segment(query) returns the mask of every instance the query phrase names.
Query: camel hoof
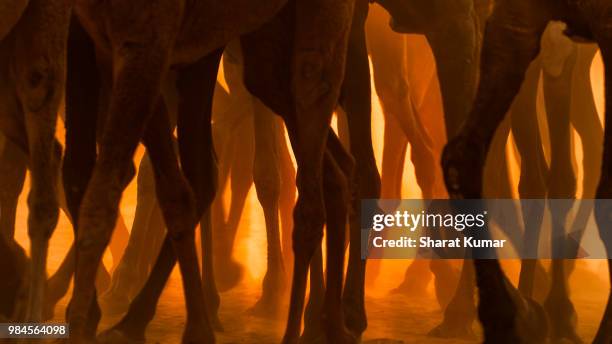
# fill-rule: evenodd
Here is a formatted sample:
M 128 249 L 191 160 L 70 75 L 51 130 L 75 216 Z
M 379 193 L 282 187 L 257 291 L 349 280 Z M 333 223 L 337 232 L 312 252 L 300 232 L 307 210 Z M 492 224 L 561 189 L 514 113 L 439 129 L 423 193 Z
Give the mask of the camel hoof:
M 367 327 L 367 320 L 365 310 L 361 307 L 356 304 L 352 303 L 347 300 L 344 300 L 343 305 L 344 323 L 349 331 L 352 333 L 355 338 L 361 338 L 361 336 Z
M 135 339 L 136 338 L 131 338 L 120 330 L 112 328 L 103 332 L 98 336 L 97 341 L 100 344 L 143 344 L 147 341 L 143 338 Z
M 218 332 L 224 332 L 224 328 L 217 314 L 215 314 L 210 316 L 211 328 L 212 326 L 213 331 Z
M 321 330 L 320 329 L 314 330 L 309 330 L 306 327 L 303 333 L 295 343 L 304 344 L 327 344 L 327 341 L 325 336 Z M 290 343 L 292 342 L 287 342 Z
M 184 344 L 204 344 L 215 343 L 215 339 L 214 332 L 206 330 L 204 326 L 194 327 L 187 327 L 183 335 L 182 342 Z
M 580 344 L 583 342 L 576 333 L 577 317 L 575 309 L 573 305 L 569 299 L 565 297 L 557 297 L 547 300 L 544 304 L 544 310 L 548 316 L 550 327 L 550 337 L 553 343 L 565 343 Z
M 247 314 L 254 317 L 273 320 L 275 319 L 279 319 L 280 315 L 280 307 L 277 301 L 272 300 L 268 297 L 262 297 L 250 308 L 247 310 Z
M 108 290 L 109 287 L 111 283 L 111 277 L 107 270 L 105 269 L 99 269 L 101 270 L 97 273 L 96 282 L 96 290 L 100 293 L 104 292 L 104 291 Z
M 346 344 L 355 344 L 359 343 L 358 339 L 354 336 L 343 326 L 336 326 L 332 329 L 329 329 L 328 332 L 330 338 L 329 342 L 333 343 Z
M 237 286 L 241 282 L 243 278 L 244 272 L 244 268 L 241 264 L 234 261 L 230 259 L 225 263 L 219 263 L 219 267 L 215 269 L 216 273 L 215 280 L 217 288 L 219 292 L 225 292 L 230 290 Z
M 43 307 L 42 320 L 45 322 L 50 320 L 53 319 L 55 310 L 56 302 L 49 302 L 45 302 L 45 303 Z
M 472 340 L 477 338 L 472 328 L 471 322 L 468 324 L 458 319 L 453 318 L 452 320 L 444 321 L 439 325 L 434 328 L 428 332 L 428 336 L 432 337 L 441 338 L 448 338 L 459 339 Z
M 100 299 L 100 306 L 102 310 L 105 315 L 114 316 L 119 316 L 124 314 L 129 310 L 130 300 L 124 294 L 112 293 L 105 293 Z
M 391 290 L 389 294 L 396 295 L 402 295 L 408 298 L 415 299 L 421 299 L 428 296 L 427 289 L 426 291 L 426 286 L 413 284 L 409 283 L 402 283 L 401 285 Z

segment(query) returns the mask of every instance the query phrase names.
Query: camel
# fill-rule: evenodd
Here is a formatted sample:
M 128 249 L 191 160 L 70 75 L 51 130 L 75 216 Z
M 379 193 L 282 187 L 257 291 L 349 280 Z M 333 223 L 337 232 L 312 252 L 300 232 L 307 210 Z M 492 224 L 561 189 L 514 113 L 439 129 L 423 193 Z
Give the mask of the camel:
M 28 232 L 31 242 L 31 260 L 28 279 L 29 283 L 27 302 L 23 319 L 36 322 L 42 320 L 43 315 L 46 274 L 46 261 L 48 241 L 56 225 L 59 213 L 55 181 L 59 172 L 58 146 L 54 144 L 55 124 L 64 86 L 66 40 L 68 29 L 69 7 L 64 1 L 47 1 L 34 0 L 5 2 L 2 6 L 2 23 L 0 27 L 0 79 L 2 83 L 0 98 L 1 108 L 0 129 L 7 141 L 6 146 L 16 145 L 22 152 L 27 152 L 27 158 L 16 159 L 17 168 L 12 170 L 20 177 L 20 166 L 27 164 L 31 172 L 31 189 L 28 198 Z M 12 244 L 11 224 L 14 220 L 9 211 L 3 231 L 3 238 Z M 12 250 L 2 252 L 10 255 Z M 9 205 L 6 209 L 11 209 L 14 205 Z
M 326 220 L 322 181 L 333 194 L 325 193 L 330 207 L 342 206 L 342 178 L 343 172 L 331 156 L 343 153 L 330 137 L 330 153 L 324 158 L 330 118 L 340 92 L 353 6 L 353 1 L 284 2 L 280 1 L 226 3 L 212 10 L 207 3 L 190 4 L 188 11 L 183 2 L 160 0 L 143 7 L 139 2 L 95 3 L 76 1 L 75 12 L 95 46 L 87 51 L 89 59 L 74 61 L 76 66 L 95 70 L 96 61 L 116 59 L 110 92 L 108 111 L 97 160 L 87 131 L 95 130 L 92 119 L 77 115 L 91 105 L 74 96 L 72 106 L 67 106 L 67 132 L 64 183 L 69 204 L 82 203 L 78 217 L 77 262 L 74 291 L 70 306 L 71 342 L 84 342 L 94 335 L 97 322 L 92 272 L 99 263 L 102 250 L 110 237 L 121 191 L 133 173 L 130 160 L 138 142 L 143 136 L 155 171 L 158 200 L 168 227 L 168 233 L 150 277 L 121 322 L 106 334 L 106 338 L 126 338 L 142 329 L 137 323 L 149 317 L 176 258 L 181 266 L 188 308 L 183 342 L 213 342 L 214 338 L 204 306 L 193 238 L 196 219 L 209 206 L 214 194 L 212 153 L 204 162 L 202 151 L 213 152 L 210 130 L 210 106 L 221 49 L 231 39 L 256 29 L 284 8 L 283 16 L 295 17 L 294 49 L 284 49 L 297 71 L 283 76 L 292 78 L 294 86 L 293 106 L 283 113 L 298 159 L 298 183 L 299 196 L 295 211 L 294 239 L 301 245 L 294 245 L 295 259 L 291 314 L 285 342 L 296 342 L 299 331 L 294 320 L 301 312 L 306 269 Z M 343 242 L 344 230 L 329 222 L 335 218 L 345 224 L 340 211 L 327 213 L 331 238 L 338 236 L 329 257 L 326 297 L 327 320 L 329 337 L 339 342 L 352 341 L 344 328 L 341 309 Z M 183 176 L 172 148 L 170 126 L 160 95 L 160 86 L 170 65 L 178 69 L 178 87 L 181 100 L 178 117 L 178 137 L 181 165 L 189 182 Z M 78 92 L 88 92 L 90 98 L 96 85 L 78 85 L 68 82 L 69 97 Z M 256 34 L 285 34 L 286 30 L 265 31 L 269 24 L 283 24 L 279 16 L 261 28 Z M 271 41 L 258 41 L 255 34 L 250 41 L 261 47 Z M 263 49 L 258 48 L 249 57 L 260 58 Z M 201 92 L 208 96 L 207 104 L 202 105 Z M 190 192 L 190 183 L 197 197 L 195 203 Z M 313 36 L 313 28 L 326 33 Z M 314 36 L 320 45 L 312 46 Z M 102 78 L 112 76 L 107 71 Z M 100 193 L 109 197 L 99 198 Z
M 447 187 L 453 198 L 478 199 L 482 197 L 482 167 L 494 133 L 519 90 L 529 66 L 540 50 L 540 40 L 548 23 L 555 20 L 562 21 L 569 25 L 564 34 L 575 39 L 590 40 L 598 43 L 606 66 L 611 62 L 609 52 L 612 35 L 608 26 L 610 9 L 609 4 L 596 1 L 586 1 L 578 3 L 566 1 L 545 1 L 536 3 L 524 1 L 498 1 L 487 23 L 484 40 L 481 69 L 481 81 L 472 112 L 459 134 L 451 140 L 445 149 L 442 162 Z M 498 342 L 502 343 L 540 341 L 546 337 L 546 326 L 542 326 L 541 321 L 527 320 L 530 316 L 544 312 L 532 303 L 521 303 L 523 298 L 508 282 L 496 260 L 475 259 L 474 264 L 480 299 L 479 314 L 484 330 L 485 342 Z M 596 201 L 594 209 L 596 221 L 609 258 L 612 253 L 612 241 L 606 227 L 610 225 L 607 215 L 610 210 L 604 203 Z M 595 195 L 599 199 L 610 198 L 608 135 L 605 134 L 601 178 Z M 610 321 L 611 306 L 609 301 L 594 343 L 606 343 L 612 340 Z M 553 261 L 553 274 L 563 275 L 563 261 Z M 553 336 L 566 336 L 553 324 Z M 606 69 L 606 85 L 612 80 Z M 606 98 L 610 100 L 609 88 L 606 86 Z M 608 111 L 610 101 L 605 104 Z M 552 174 L 559 173 L 552 168 Z

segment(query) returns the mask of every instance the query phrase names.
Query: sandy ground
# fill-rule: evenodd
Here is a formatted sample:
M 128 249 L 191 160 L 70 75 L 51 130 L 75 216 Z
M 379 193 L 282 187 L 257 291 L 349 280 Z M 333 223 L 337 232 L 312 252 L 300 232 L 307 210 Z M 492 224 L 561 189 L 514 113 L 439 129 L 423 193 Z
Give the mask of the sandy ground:
M 259 319 L 246 314 L 246 310 L 253 305 L 260 293 L 260 282 L 263 275 L 265 263 L 265 239 L 260 210 L 252 190 L 239 233 L 237 256 L 247 257 L 250 263 L 245 281 L 233 290 L 222 294 L 220 315 L 225 331 L 217 336 L 219 343 L 279 343 L 284 327 L 285 315 L 277 320 Z M 382 273 L 375 287 L 368 289 L 367 306 L 369 326 L 364 336 L 364 342 L 385 337 L 400 340 L 406 343 L 469 343 L 470 341 L 435 339 L 426 335 L 429 330 L 439 323 L 442 317 L 432 293 L 425 297 L 415 300 L 402 295 L 391 295 L 387 292 L 399 283 L 409 261 L 383 261 Z M 586 272 L 572 278 L 573 299 L 579 315 L 578 330 L 581 337 L 588 342 L 594 337 L 605 303 L 608 285 L 605 281 L 606 273 L 604 262 L 589 262 Z M 162 296 L 155 318 L 148 328 L 147 338 L 150 343 L 179 343 L 185 321 L 183 296 L 180 275 L 175 271 Z M 72 239 L 71 226 L 63 215 L 52 241 L 49 262 L 51 273 L 58 266 Z M 22 196 L 19 211 L 17 239 L 27 248 L 25 196 Z M 129 227 L 134 208 L 133 203 L 133 184 L 127 191 L 121 208 Z M 62 321 L 67 297 L 58 304 L 55 320 Z M 104 317 L 100 325 L 101 330 L 112 326 L 119 318 Z M 516 278 L 517 268 L 508 267 L 509 277 Z M 104 261 L 109 267 L 112 260 L 108 253 Z M 481 329 L 475 324 L 478 334 Z

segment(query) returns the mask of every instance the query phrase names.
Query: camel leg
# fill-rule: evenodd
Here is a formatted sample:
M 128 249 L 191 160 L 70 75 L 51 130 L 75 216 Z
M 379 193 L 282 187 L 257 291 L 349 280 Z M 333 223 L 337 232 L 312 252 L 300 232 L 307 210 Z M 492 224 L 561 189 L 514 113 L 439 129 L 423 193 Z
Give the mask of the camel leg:
M 15 74 L 17 92 L 22 108 L 27 136 L 27 144 L 31 177 L 31 186 L 28 198 L 28 233 L 31 245 L 31 265 L 29 298 L 26 317 L 28 321 L 38 322 L 42 321 L 44 306 L 44 292 L 46 281 L 46 263 L 49 239 L 55 228 L 59 215 L 59 205 L 56 188 L 60 162 L 55 153 L 54 139 L 57 116 L 64 82 L 66 41 L 69 19 L 69 10 L 67 4 L 54 1 L 35 1 L 30 3 L 19 23 L 15 28 Z
M 446 183 L 450 195 L 454 198 L 482 199 L 482 174 L 487 152 L 494 134 L 519 90 L 528 66 L 538 53 L 540 38 L 548 19 L 543 13 L 548 13 L 532 4 L 509 2 L 498 3 L 488 22 L 485 32 L 481 65 L 481 78 L 476 100 L 472 111 L 459 135 L 451 140 L 445 149 L 442 160 Z M 479 294 L 479 317 L 484 329 L 485 343 L 514 343 L 524 340 L 542 341 L 545 334 L 545 326 L 539 321 L 526 321 L 530 314 L 540 314 L 534 304 L 528 304 L 517 301 L 521 297 L 512 287 L 505 277 L 497 260 L 492 259 L 475 259 L 474 263 Z M 495 252 L 477 251 L 476 258 L 481 254 L 494 255 Z
M 304 310 L 304 329 L 300 337 L 300 342 L 305 343 L 315 343 L 324 339 L 323 325 L 321 321 L 325 296 L 325 286 L 322 248 L 318 246 L 311 259 L 309 273 L 309 286 L 308 301 Z
M 567 217 L 576 196 L 576 177 L 573 169 L 572 158 L 573 141 L 571 136 L 570 115 L 570 106 L 572 87 L 572 74 L 576 59 L 576 51 L 565 61 L 560 75 L 551 75 L 544 68 L 544 89 L 547 111 L 548 124 L 551 141 L 551 163 L 548 181 L 548 203 L 553 221 L 552 228 L 552 247 L 554 259 L 551 268 L 551 287 L 544 303 L 544 307 L 548 314 L 550 321 L 551 338 L 556 341 L 565 340 L 575 343 L 581 342 L 576 332 L 577 314 L 569 297 L 568 282 L 565 271 L 565 261 L 559 257 L 565 257 L 567 250 Z
M 578 45 L 576 61 L 573 74 L 572 87 L 571 118 L 571 123 L 579 136 L 583 147 L 583 159 L 582 163 L 584 174 L 582 185 L 583 191 L 578 211 L 569 231 L 568 246 L 571 255 L 577 255 L 584 230 L 593 210 L 593 203 L 586 200 L 594 197 L 600 176 L 600 168 L 603 145 L 603 128 L 598 116 L 593 95 L 590 74 L 590 70 L 593 59 L 598 49 L 596 45 Z M 567 262 L 570 272 L 573 268 L 574 259 Z
M 69 317 L 72 331 L 71 340 L 78 342 L 86 338 L 85 327 L 88 309 L 97 303 L 93 286 L 95 274 L 111 235 L 116 219 L 121 193 L 132 176 L 133 168 L 131 160 L 160 94 L 160 85 L 166 66 L 168 42 L 146 42 L 146 44 L 130 44 L 123 48 L 115 66 L 113 87 L 108 117 L 100 145 L 99 156 L 83 199 L 78 221 L 77 256 L 75 284 Z M 185 293 L 187 298 L 195 303 L 201 293 L 197 264 L 194 264 L 195 248 L 192 235 L 186 235 L 173 241 L 178 252 L 185 279 Z M 167 195 L 157 189 L 159 194 L 169 198 L 176 197 L 174 207 L 185 204 L 189 205 L 189 187 L 178 184 Z M 197 304 L 188 309 L 187 333 L 197 333 L 193 321 L 198 325 L 207 320 L 198 309 Z M 183 221 L 176 221 L 174 228 L 193 233 L 187 216 Z M 168 210 L 167 220 L 176 220 L 173 216 L 183 216 Z M 173 182 L 182 180 L 176 175 L 163 175 Z M 175 155 L 169 142 L 171 156 Z M 103 199 L 98 195 L 106 195 Z
M 155 189 L 153 173 L 148 153 L 142 158 L 137 179 L 137 205 L 132 229 L 126 250 L 113 275 L 110 288 L 102 295 L 100 300 L 102 309 L 110 314 L 120 314 L 126 311 L 132 298 L 137 294 L 147 277 L 149 270 L 149 260 L 155 260 L 148 257 L 152 253 L 147 247 L 154 236 L 164 236 L 165 227 L 155 195 Z
M 610 280 L 612 283 L 612 230 L 612 220 L 610 216 L 612 209 L 609 199 L 612 198 L 612 37 L 608 29 L 604 29 L 603 36 L 599 41 L 605 68 L 605 96 L 606 100 L 604 130 L 604 141 L 603 156 L 601 170 L 601 177 L 596 194 L 596 199 L 602 199 L 601 203 L 596 200 L 595 209 L 595 217 L 600 236 L 605 246 L 607 255 Z M 609 343 L 612 339 L 612 292 L 608 298 L 608 302 L 599 328 L 593 343 L 598 344 Z M 604 28 L 607 26 L 603 24 Z
M 186 177 L 195 193 L 196 199 L 196 215 L 201 219 L 200 223 L 202 244 L 202 266 L 203 290 L 207 308 L 208 317 L 215 329 L 221 329 L 218 313 L 220 299 L 215 281 L 213 268 L 211 215 L 210 208 L 215 196 L 218 183 L 216 155 L 214 151 L 211 120 L 214 89 L 216 84 L 216 77 L 222 51 L 221 49 L 180 71 L 177 80 L 177 87 L 180 99 L 178 110 L 177 130 L 181 165 Z M 203 99 L 202 94 L 206 95 Z
M 344 251 L 348 208 L 350 203 L 350 196 L 347 176 L 342 172 L 348 168 L 352 170 L 351 166 L 343 168 L 339 167 L 340 160 L 335 161 L 332 154 L 328 153 L 324 162 L 324 188 L 326 212 L 328 214 L 326 243 L 327 247 L 327 272 L 325 298 L 322 315 L 320 319 L 328 343 L 353 343 L 355 339 L 345 326 L 342 310 L 342 293 L 344 262 Z M 342 148 L 339 142 L 336 146 Z
M 66 147 L 62 170 L 62 178 L 67 206 L 74 224 L 75 237 L 78 237 L 79 210 L 95 164 L 96 156 L 96 128 L 99 104 L 99 94 L 101 83 L 98 73 L 91 73 L 97 70 L 95 46 L 77 19 L 73 16 L 71 20 L 68 39 L 66 97 L 66 117 L 65 121 L 66 133 Z M 90 322 L 83 337 L 94 337 L 100 313 L 97 303 L 93 303 L 89 317 Z M 75 263 L 71 263 L 71 270 L 74 270 Z
M 221 291 L 226 291 L 234 287 L 242 280 L 244 273 L 244 267 L 239 263 L 235 261 L 232 255 L 235 239 L 247 196 L 253 182 L 253 164 L 255 148 L 254 144 L 252 115 L 253 111 L 252 102 L 252 97 L 245 89 L 243 83 L 243 70 L 240 47 L 236 44 L 230 43 L 224 54 L 223 60 L 224 64 L 224 75 L 230 92 L 230 96 L 234 105 L 230 105 L 232 111 L 225 114 L 237 123 L 235 130 L 230 132 L 225 144 L 226 156 L 221 157 L 230 158 L 223 162 L 229 169 L 231 176 L 231 201 L 227 219 L 222 229 L 219 230 L 215 242 L 215 255 L 219 273 L 216 277 Z
M 349 213 L 350 235 L 349 259 L 343 296 L 343 309 L 346 326 L 358 339 L 367 327 L 367 319 L 365 309 L 365 271 L 366 262 L 361 257 L 361 223 L 361 199 L 377 199 L 380 195 L 380 178 L 374 157 L 371 133 L 371 98 L 369 64 L 365 42 L 364 24 L 368 9 L 368 2 L 364 0 L 358 0 L 355 4 L 355 12 L 350 33 L 346 65 L 347 72 L 342 86 L 342 95 L 341 104 L 347 115 L 350 136 L 357 139 L 350 140 L 351 145 L 350 151 L 355 160 L 355 172 L 354 177 L 351 181 L 351 189 L 356 191 L 352 194 L 352 209 Z
M 403 169 L 408 141 L 402 130 L 396 123 L 397 119 L 393 116 L 389 116 L 384 123 L 384 138 L 382 158 L 381 179 L 381 199 L 401 199 Z M 368 268 L 366 274 L 366 285 L 373 286 L 379 275 L 382 261 L 377 259 L 373 259 L 368 262 Z M 407 284 L 408 287 L 413 284 Z
M 296 197 L 295 178 L 295 168 L 286 142 L 284 125 L 281 118 L 275 118 L 276 123 L 275 127 L 279 159 L 280 186 L 279 203 L 279 211 L 282 235 L 282 251 L 284 264 L 286 271 L 286 276 L 292 276 L 292 269 L 293 258 L 291 234 L 293 227 L 293 209 Z
M 536 201 L 530 201 L 530 199 L 543 199 L 546 195 L 546 176 L 548 169 L 543 151 L 536 111 L 536 104 L 541 68 L 541 59 L 536 59 L 528 68 L 521 88 L 510 109 L 512 131 L 521 159 L 521 168 L 519 184 L 519 195 L 521 199 L 524 232 L 522 244 L 524 256 L 530 259 L 522 259 L 518 289 L 525 297 L 532 298 L 539 289 L 534 288 L 535 276 L 538 264 L 536 259 L 544 210 L 543 203 Z
M 27 168 L 27 157 L 21 149 L 5 137 L 3 135 L 1 139 L 4 143 L 3 148 L 0 149 L 0 230 L 0 234 L 3 235 L 10 241 L 14 240 L 15 226 L 15 220 L 16 216 L 18 199 L 24 185 Z
M 470 260 L 464 260 L 457 286 L 450 301 L 444 310 L 443 321 L 428 333 L 429 336 L 445 338 L 460 338 L 469 339 L 475 337 L 472 326 L 476 316 L 474 293 L 475 286 L 474 283 L 474 268 Z
M 298 343 L 301 324 L 308 266 L 315 251 L 321 244 L 325 219 L 325 207 L 323 199 L 323 167 L 324 153 L 332 114 L 337 103 L 344 72 L 346 54 L 347 36 L 353 11 L 353 1 L 337 1 L 320 0 L 312 2 L 296 2 L 296 26 L 294 48 L 292 85 L 296 109 L 294 123 L 287 117 L 287 122 L 298 165 L 297 183 L 299 196 L 294 211 L 293 249 L 295 254 L 289 316 L 283 343 Z
M 275 115 L 258 100 L 254 99 L 255 158 L 254 163 L 253 176 L 259 201 L 263 208 L 266 226 L 267 248 L 267 267 L 262 286 L 262 295 L 252 310 L 259 315 L 269 314 L 271 315 L 278 314 L 280 303 L 286 289 L 286 276 L 281 245 L 281 236 L 279 222 L 280 168 L 279 154 L 277 145 L 279 141 L 276 137 L 277 132 Z
M 233 153 L 229 156 L 230 160 L 224 163 L 230 164 L 230 172 L 231 200 L 227 220 L 224 225 L 217 233 L 218 242 L 215 242 L 216 250 L 216 263 L 218 267 L 217 279 L 221 291 L 226 291 L 236 286 L 242 279 L 244 275 L 244 267 L 233 258 L 233 250 L 240 221 L 250 189 L 253 183 L 253 157 L 255 149 L 253 139 L 253 126 L 252 119 L 246 114 L 238 114 L 247 118 L 242 118 L 236 129 L 230 135 L 232 136 L 230 144 Z M 243 101 L 250 101 L 250 95 Z
M 437 71 L 440 82 L 440 87 L 443 103 L 447 138 L 453 138 L 457 133 L 471 107 L 477 83 L 477 63 L 479 47 L 478 40 L 478 25 L 475 19 L 476 15 L 472 3 L 463 1 L 462 4 L 470 4 L 461 7 L 461 12 L 442 13 L 438 15 L 450 17 L 443 21 L 444 26 L 432 27 L 426 35 L 436 61 Z

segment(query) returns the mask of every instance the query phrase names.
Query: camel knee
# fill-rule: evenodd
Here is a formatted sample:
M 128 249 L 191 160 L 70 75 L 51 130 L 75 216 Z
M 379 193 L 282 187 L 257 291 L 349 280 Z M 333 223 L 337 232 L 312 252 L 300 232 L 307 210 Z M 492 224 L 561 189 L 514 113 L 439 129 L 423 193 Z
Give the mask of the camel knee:
M 196 201 L 195 196 L 186 181 L 182 183 L 171 183 L 174 185 L 163 185 L 157 184 L 157 189 L 158 201 L 163 213 L 164 219 L 167 225 L 168 233 L 173 240 L 178 240 L 185 236 L 193 233 L 197 222 L 196 211 Z
M 156 190 L 155 187 L 155 182 L 153 174 L 153 169 L 148 154 L 142 158 L 140 165 L 137 178 L 137 190 L 139 199 L 154 199 Z
M 33 189 L 28 197 L 29 215 L 28 223 L 32 224 L 28 226 L 28 233 L 31 238 L 36 238 L 46 240 L 50 239 L 51 236 L 59 217 L 59 204 L 55 193 L 50 190 L 44 190 L 36 191 Z
M 292 83 L 294 91 L 295 100 L 298 107 L 309 108 L 323 99 L 330 98 L 334 80 L 328 74 L 325 57 L 322 52 L 313 50 L 311 51 L 302 51 L 297 53 L 295 59 L 295 70 Z
M 271 169 L 267 167 L 262 169 L 261 167 L 255 166 L 253 177 L 258 199 L 262 205 L 266 205 L 277 204 L 279 200 L 281 183 L 278 169 L 274 165 Z
M 325 223 L 325 212 L 321 198 L 318 202 L 309 202 L 300 197 L 295 207 L 294 214 L 294 230 L 292 238 L 293 242 L 293 249 L 296 259 L 307 259 L 307 264 L 314 253 L 321 243 L 323 238 L 323 227 Z
M 52 65 L 48 60 L 48 58 L 40 57 L 33 62 L 26 65 L 19 69 L 17 88 L 22 104 L 26 110 L 35 113 L 42 111 L 46 108 L 55 104 L 59 105 L 59 93 L 61 93 L 61 83 L 63 79 L 63 72 L 57 67 Z M 57 114 L 52 113 L 53 117 Z

